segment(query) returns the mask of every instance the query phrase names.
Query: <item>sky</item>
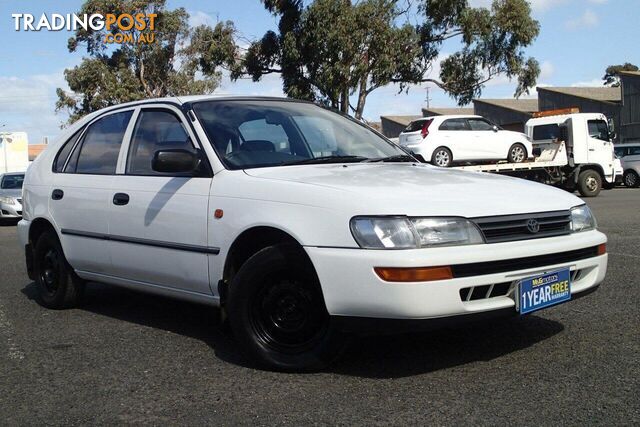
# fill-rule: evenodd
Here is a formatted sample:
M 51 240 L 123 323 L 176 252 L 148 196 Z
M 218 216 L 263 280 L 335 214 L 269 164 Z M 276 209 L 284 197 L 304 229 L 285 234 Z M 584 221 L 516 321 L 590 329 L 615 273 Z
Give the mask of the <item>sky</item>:
M 64 14 L 77 12 L 83 2 L 79 0 L 0 0 L 0 131 L 27 131 L 31 143 L 41 143 L 44 137 L 55 138 L 67 118 L 65 112 L 55 113 L 56 88 L 66 88 L 63 71 L 80 63 L 84 52 L 68 53 L 67 40 L 72 34 L 65 31 L 15 32 L 12 13 L 30 13 L 38 17 L 43 13 L 57 13 Z M 539 86 L 601 86 L 605 68 L 609 65 L 630 62 L 640 65 L 640 47 L 637 34 L 640 0 L 531 0 L 533 15 L 541 24 L 540 36 L 525 52 L 539 61 L 542 71 L 538 81 Z M 184 7 L 190 14 L 191 25 L 232 20 L 244 39 L 252 40 L 261 37 L 264 32 L 277 27 L 277 19 L 266 11 L 259 0 L 168 0 L 168 8 Z M 431 107 L 451 107 L 456 105 L 455 101 L 436 87 L 424 85 L 410 87 L 409 93 L 398 93 L 398 86 L 391 85 L 374 91 L 368 98 L 364 115 L 367 120 L 378 121 L 381 115 L 420 115 L 421 108 L 429 103 Z M 245 95 L 282 95 L 280 78 L 276 75 L 270 75 L 257 84 L 247 78 L 233 83 L 226 77 L 216 92 Z M 499 77 L 487 84 L 482 93 L 482 98 L 512 98 L 516 84 L 503 77 Z M 454 52 L 459 45 L 450 42 L 440 53 L 444 56 Z M 485 7 L 491 4 L 491 0 L 469 0 L 473 6 Z M 438 68 L 436 64 L 432 73 L 437 78 Z M 536 96 L 535 87 L 530 96 Z

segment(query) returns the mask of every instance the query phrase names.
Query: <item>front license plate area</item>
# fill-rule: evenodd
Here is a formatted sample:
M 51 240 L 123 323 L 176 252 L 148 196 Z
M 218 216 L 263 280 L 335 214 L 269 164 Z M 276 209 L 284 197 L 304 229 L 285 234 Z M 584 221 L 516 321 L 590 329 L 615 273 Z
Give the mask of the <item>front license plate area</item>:
M 571 278 L 570 268 L 564 269 L 528 278 L 521 281 L 518 286 L 518 296 L 519 300 L 518 309 L 521 314 L 527 314 L 547 307 L 565 302 L 571 299 Z

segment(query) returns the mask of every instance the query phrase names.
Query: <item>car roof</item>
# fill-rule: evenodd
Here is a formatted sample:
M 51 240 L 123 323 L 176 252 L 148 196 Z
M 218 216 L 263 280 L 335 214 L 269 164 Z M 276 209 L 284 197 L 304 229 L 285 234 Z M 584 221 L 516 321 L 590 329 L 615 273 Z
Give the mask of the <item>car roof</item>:
M 640 146 L 640 142 L 636 143 L 624 143 L 616 144 L 615 143 L 614 148 L 623 147 L 621 148 L 628 147 L 636 147 Z
M 458 119 L 462 119 L 477 118 L 484 119 L 484 117 L 477 115 L 439 115 L 437 116 L 428 116 L 413 120 L 411 123 L 419 122 L 422 121 L 438 119 L 436 120 Z

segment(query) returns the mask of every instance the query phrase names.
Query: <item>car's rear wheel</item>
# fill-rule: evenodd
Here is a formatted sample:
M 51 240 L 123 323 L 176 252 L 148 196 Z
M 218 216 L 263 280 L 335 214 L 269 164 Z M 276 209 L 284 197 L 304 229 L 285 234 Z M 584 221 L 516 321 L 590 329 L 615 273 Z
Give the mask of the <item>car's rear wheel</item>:
M 635 171 L 631 170 L 625 172 L 623 178 L 625 185 L 626 186 L 630 188 L 636 188 L 640 186 L 640 179 L 638 175 Z
M 50 230 L 43 233 L 38 239 L 35 245 L 34 258 L 34 271 L 36 279 L 37 296 L 38 300 L 43 306 L 53 309 L 62 309 L 74 307 L 80 302 L 84 289 L 84 283 L 75 273 L 65 258 L 61 245 L 55 232 Z
M 527 158 L 527 152 L 525 147 L 521 144 L 517 143 L 512 145 L 509 150 L 508 159 L 509 163 L 520 163 L 524 162 Z
M 435 149 L 432 155 L 431 163 L 436 166 L 441 167 L 450 167 L 453 161 L 452 153 L 448 148 L 444 147 L 439 147 Z
M 302 249 L 293 245 L 283 244 L 266 247 L 247 260 L 233 279 L 229 289 L 229 295 L 226 307 L 231 328 L 236 338 L 249 356 L 264 368 L 282 371 L 313 371 L 321 369 L 338 356 L 344 346 L 344 335 L 332 327 L 330 317 L 326 309 L 320 285 L 313 267 Z

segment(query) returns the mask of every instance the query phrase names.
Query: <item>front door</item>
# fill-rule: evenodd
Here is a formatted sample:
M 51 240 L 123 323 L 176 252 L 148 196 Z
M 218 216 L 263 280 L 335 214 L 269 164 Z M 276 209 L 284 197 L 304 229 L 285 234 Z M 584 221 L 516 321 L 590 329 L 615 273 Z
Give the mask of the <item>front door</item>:
M 200 294 L 211 295 L 208 270 L 208 257 L 217 254 L 216 249 L 208 247 L 207 219 L 209 215 L 208 202 L 212 176 L 172 175 L 152 170 L 152 161 L 155 151 L 181 149 L 195 152 L 198 147 L 187 123 L 179 110 L 168 106 L 158 108 L 141 108 L 135 118 L 136 122 L 126 149 L 127 155 L 112 183 L 109 204 L 110 219 L 109 226 L 110 239 L 109 244 L 114 276 L 143 284 L 179 289 Z

